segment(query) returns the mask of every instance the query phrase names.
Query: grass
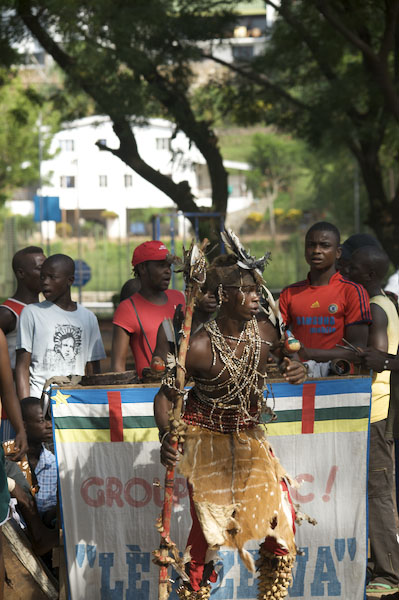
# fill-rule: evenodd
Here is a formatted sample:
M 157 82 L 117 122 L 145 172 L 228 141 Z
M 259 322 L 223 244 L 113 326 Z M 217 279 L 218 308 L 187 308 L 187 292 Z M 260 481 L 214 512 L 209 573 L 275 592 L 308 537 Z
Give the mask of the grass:
M 221 150 L 224 159 L 235 161 L 247 162 L 251 151 L 253 151 L 252 138 L 255 133 L 264 133 L 268 130 L 264 127 L 261 126 L 257 127 L 221 129 L 217 131 Z

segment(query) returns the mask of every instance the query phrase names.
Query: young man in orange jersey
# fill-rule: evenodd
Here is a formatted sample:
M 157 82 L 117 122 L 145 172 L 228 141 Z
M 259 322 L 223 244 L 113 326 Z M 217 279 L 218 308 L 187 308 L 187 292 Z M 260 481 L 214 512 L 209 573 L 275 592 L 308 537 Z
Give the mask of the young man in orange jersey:
M 371 316 L 368 294 L 362 286 L 344 278 L 336 269 L 336 262 L 341 255 L 339 230 L 334 225 L 327 222 L 318 222 L 309 229 L 305 238 L 305 257 L 310 269 L 307 279 L 290 285 L 281 292 L 279 304 L 283 320 L 302 345 L 300 353 L 302 360 L 325 363 L 336 358 L 343 358 L 353 361 L 353 352 L 337 347 L 337 345 L 343 345 L 343 337 L 355 346 L 366 347 Z

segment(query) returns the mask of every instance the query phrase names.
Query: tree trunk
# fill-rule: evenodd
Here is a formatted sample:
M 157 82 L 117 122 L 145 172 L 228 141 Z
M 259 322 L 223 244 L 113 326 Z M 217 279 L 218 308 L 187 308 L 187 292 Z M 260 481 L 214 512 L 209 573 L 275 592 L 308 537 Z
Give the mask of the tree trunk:
M 382 170 L 379 159 L 378 153 L 369 147 L 364 149 L 358 158 L 369 200 L 370 207 L 368 216 L 366 222 L 372 228 L 395 267 L 398 268 L 399 264 L 399 197 L 397 188 L 393 197 L 389 197 L 383 183 Z

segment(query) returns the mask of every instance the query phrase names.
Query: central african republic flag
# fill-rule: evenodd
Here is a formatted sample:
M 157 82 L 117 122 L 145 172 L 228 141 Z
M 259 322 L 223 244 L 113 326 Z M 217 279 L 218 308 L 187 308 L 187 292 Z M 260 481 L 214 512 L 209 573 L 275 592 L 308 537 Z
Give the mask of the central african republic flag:
M 160 465 L 158 433 L 153 418 L 153 398 L 157 390 L 151 386 L 91 388 L 53 388 L 52 405 L 55 445 L 59 474 L 70 596 L 72 600 L 153 600 L 157 599 L 158 569 L 152 562 L 151 551 L 159 546 L 159 536 L 155 529 L 155 522 L 161 511 L 164 468 Z M 266 425 L 274 451 L 287 471 L 301 483 L 300 488 L 291 490 L 294 501 L 301 505 L 301 510 L 317 520 L 315 528 L 306 523 L 297 529 L 297 543 L 302 551 L 298 556 L 289 597 L 309 600 L 332 597 L 344 600 L 363 600 L 367 552 L 366 501 L 367 451 L 371 382 L 370 378 L 356 377 L 315 381 L 296 386 L 285 383 L 274 383 L 268 393 L 268 405 L 274 409 L 278 419 Z M 211 600 L 252 600 L 256 598 L 256 578 L 244 568 L 234 550 L 222 548 L 219 554 L 223 564 Z M 170 536 L 183 551 L 191 522 L 185 481 L 178 473 L 175 482 L 175 504 Z M 256 555 L 258 543 L 254 542 L 248 549 Z M 177 600 L 174 591 L 170 600 Z

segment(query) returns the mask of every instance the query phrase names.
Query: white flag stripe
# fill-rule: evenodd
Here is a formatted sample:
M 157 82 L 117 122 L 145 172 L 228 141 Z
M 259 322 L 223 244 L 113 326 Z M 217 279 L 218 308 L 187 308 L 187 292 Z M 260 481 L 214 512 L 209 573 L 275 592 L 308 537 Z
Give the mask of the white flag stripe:
M 315 409 L 344 406 L 351 407 L 368 406 L 370 401 L 370 394 L 344 394 L 345 402 L 342 402 L 343 394 L 336 394 L 315 396 Z M 296 397 L 282 397 L 276 398 L 274 409 L 276 412 L 290 410 L 301 410 L 303 401 L 302 396 L 298 396 Z M 269 397 L 267 403 L 269 407 L 273 407 L 273 399 Z
M 109 417 L 109 404 L 85 404 L 71 403 L 67 405 L 53 406 L 54 417 L 57 418 L 66 416 L 71 417 Z M 153 416 L 153 405 L 149 403 L 122 403 L 122 417 L 149 416 Z

